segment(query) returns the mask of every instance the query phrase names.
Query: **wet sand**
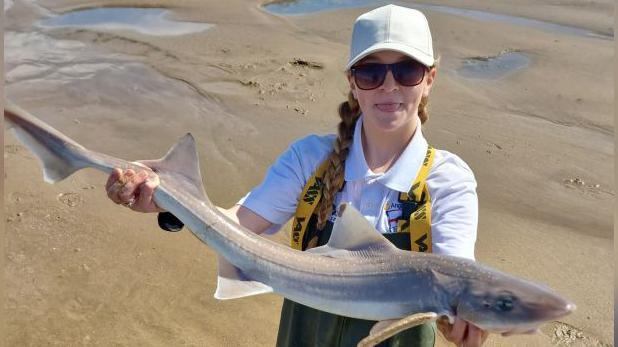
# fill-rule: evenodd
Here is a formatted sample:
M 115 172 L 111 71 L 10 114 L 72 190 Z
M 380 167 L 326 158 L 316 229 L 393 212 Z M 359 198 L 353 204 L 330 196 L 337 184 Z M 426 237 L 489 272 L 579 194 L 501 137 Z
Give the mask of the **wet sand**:
M 29 2 L 17 0 L 7 9 L 5 33 L 5 71 L 7 96 L 88 148 L 130 160 L 158 158 L 183 134 L 190 130 L 198 141 L 202 171 L 208 195 L 216 203 L 227 208 L 261 180 L 269 164 L 295 139 L 310 133 L 332 133 L 337 125 L 336 107 L 347 93 L 343 72 L 353 19 L 364 10 L 352 8 L 301 16 L 279 17 L 259 9 L 260 1 L 180 1 L 172 10 L 172 19 L 213 24 L 207 31 L 181 36 L 150 36 L 126 30 L 105 32 L 79 28 L 39 29 L 33 23 L 48 12 L 99 6 L 160 7 L 163 2 L 145 1 L 39 1 L 46 11 Z M 430 99 L 430 120 L 424 128 L 430 144 L 459 154 L 473 168 L 479 185 L 480 217 L 476 259 L 505 271 L 547 284 L 579 305 L 576 313 L 543 327 L 541 335 L 489 338 L 488 346 L 547 346 L 568 342 L 582 346 L 613 344 L 612 202 L 616 191 L 611 175 L 613 168 L 613 41 L 603 39 L 560 34 L 504 23 L 488 22 L 427 10 L 436 52 L 441 56 L 438 80 Z M 7 342 L 11 345 L 218 345 L 269 346 L 275 342 L 281 298 L 271 295 L 220 302 L 213 298 L 216 273 L 215 254 L 187 231 L 169 234 L 158 230 L 154 216 L 135 214 L 111 203 L 104 194 L 105 175 L 89 169 L 56 185 L 45 184 L 36 159 L 5 131 L 5 212 L 7 236 Z M 471 0 L 428 2 L 554 22 L 613 35 L 611 1 L 593 1 L 582 7 L 575 1 L 529 1 L 528 6 L 514 6 L 505 1 L 486 2 Z M 518 52 L 530 58 L 530 64 L 499 79 L 472 79 L 457 73 L 465 59 L 497 56 L 504 52 Z M 285 243 L 287 228 L 274 237 Z

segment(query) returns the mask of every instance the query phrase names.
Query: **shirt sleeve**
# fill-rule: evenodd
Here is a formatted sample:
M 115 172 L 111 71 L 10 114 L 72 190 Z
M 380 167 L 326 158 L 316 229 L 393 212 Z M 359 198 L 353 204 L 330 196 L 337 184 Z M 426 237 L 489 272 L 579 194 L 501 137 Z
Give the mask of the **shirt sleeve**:
M 299 197 L 306 182 L 324 159 L 332 145 L 332 140 L 330 136 L 320 136 L 312 135 L 295 142 L 282 154 L 268 170 L 263 181 L 237 203 L 249 209 L 275 225 L 281 225 L 287 222 L 295 213 Z
M 431 199 L 432 210 L 431 214 L 432 220 L 432 244 L 434 253 L 463 257 L 474 260 L 474 249 L 477 235 L 478 215 L 478 199 L 476 191 L 476 181 L 472 171 L 466 163 L 455 155 L 441 150 L 443 156 L 431 170 L 427 182 Z

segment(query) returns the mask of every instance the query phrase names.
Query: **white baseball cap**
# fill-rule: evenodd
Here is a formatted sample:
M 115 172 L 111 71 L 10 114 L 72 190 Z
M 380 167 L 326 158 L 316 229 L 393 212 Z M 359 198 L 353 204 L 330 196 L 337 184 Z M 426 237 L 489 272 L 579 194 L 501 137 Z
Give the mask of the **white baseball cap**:
M 356 19 L 353 30 L 351 43 L 349 60 L 345 70 L 348 70 L 361 59 L 375 52 L 386 50 L 393 50 L 409 56 L 423 64 L 429 67 L 433 65 L 435 61 L 433 53 L 431 34 L 427 20 L 423 13 L 417 10 L 390 4 L 363 14 Z

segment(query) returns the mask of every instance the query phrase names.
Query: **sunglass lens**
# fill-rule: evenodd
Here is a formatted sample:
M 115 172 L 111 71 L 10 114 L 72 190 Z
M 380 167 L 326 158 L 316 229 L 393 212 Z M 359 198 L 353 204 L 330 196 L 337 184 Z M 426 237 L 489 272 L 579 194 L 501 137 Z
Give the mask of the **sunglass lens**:
M 424 76 L 425 70 L 425 66 L 413 60 L 409 60 L 394 64 L 392 70 L 394 78 L 402 85 L 407 86 L 414 86 L 420 83 Z
M 364 90 L 373 89 L 379 87 L 384 81 L 386 73 L 386 66 L 381 64 L 367 64 L 356 67 L 354 70 L 354 76 L 356 84 L 359 88 Z

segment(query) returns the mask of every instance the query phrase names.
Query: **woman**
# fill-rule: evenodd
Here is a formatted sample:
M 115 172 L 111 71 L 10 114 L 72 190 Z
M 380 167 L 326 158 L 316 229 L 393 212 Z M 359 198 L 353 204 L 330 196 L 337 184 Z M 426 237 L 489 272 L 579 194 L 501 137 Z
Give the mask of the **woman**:
M 423 136 L 420 125 L 428 120 L 427 101 L 436 76 L 436 69 L 429 26 L 425 17 L 421 12 L 403 7 L 388 5 L 361 15 L 355 22 L 346 74 L 350 88 L 348 100 L 339 106 L 340 123 L 337 136 L 309 136 L 294 142 L 269 170 L 263 182 L 227 211 L 242 225 L 257 234 L 277 229 L 294 216 L 291 247 L 303 250 L 324 244 L 328 241 L 338 205 L 343 202 L 350 202 L 393 243 L 401 249 L 474 258 L 477 220 L 476 182 L 470 168 L 454 154 L 431 148 Z M 338 316 L 303 306 L 286 299 L 283 304 L 277 346 L 353 346 L 368 333 L 375 322 Z M 108 196 L 115 202 L 141 212 L 162 212 L 151 199 L 158 182 L 146 181 L 146 175 L 114 170 L 107 183 Z M 481 346 L 487 333 L 464 321 L 456 320 L 453 325 L 443 323 L 437 324 L 448 339 L 459 346 Z M 435 325 L 427 324 L 402 332 L 383 343 L 390 346 L 433 346 L 435 341 Z M 169 230 L 178 230 L 183 224 L 168 213 L 159 213 L 160 226 Z

